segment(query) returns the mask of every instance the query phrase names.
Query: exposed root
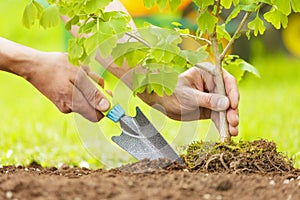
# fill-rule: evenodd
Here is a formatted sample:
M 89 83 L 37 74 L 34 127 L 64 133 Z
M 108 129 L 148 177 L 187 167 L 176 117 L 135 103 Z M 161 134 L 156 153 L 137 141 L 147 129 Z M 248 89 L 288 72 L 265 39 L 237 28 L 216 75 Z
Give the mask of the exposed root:
M 275 143 L 264 140 L 255 140 L 257 141 L 247 142 L 243 141 L 226 143 L 217 143 L 203 142 L 201 141 L 190 144 L 186 150 L 186 154 L 182 156 L 183 160 L 191 170 L 207 172 L 216 172 L 239 173 L 258 173 L 262 174 L 273 173 L 283 173 L 295 171 L 293 160 L 290 159 L 285 155 L 277 151 L 277 147 Z

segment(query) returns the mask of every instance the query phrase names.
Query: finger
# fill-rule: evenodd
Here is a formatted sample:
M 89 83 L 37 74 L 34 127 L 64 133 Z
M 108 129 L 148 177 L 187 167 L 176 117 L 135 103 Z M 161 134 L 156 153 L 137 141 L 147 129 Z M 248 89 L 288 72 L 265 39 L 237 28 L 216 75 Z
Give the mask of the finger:
M 105 97 L 95 86 L 89 79 L 87 75 L 83 69 L 79 70 L 77 78 L 74 85 L 79 89 L 89 104 L 94 108 L 98 110 L 103 112 L 108 110 L 110 106 L 110 104 L 108 100 Z
M 94 108 L 90 104 L 83 95 L 80 90 L 75 87 L 74 88 L 73 93 L 72 106 L 72 110 L 75 112 L 80 114 L 87 119 L 93 122 L 97 122 L 98 121 L 104 117 L 102 113 Z
M 236 109 L 228 109 L 227 112 L 227 120 L 230 125 L 234 127 L 237 127 L 239 125 L 239 121 L 238 110 Z
M 235 127 L 229 126 L 229 131 L 231 136 L 237 136 L 238 134 L 238 127 Z
M 229 102 L 228 98 L 222 95 L 213 93 L 207 93 L 196 90 L 195 89 L 196 99 L 197 103 L 199 107 L 202 107 L 210 109 L 214 111 L 222 111 L 227 110 L 229 106 Z
M 228 97 L 230 101 L 230 104 L 233 109 L 236 109 L 238 107 L 239 99 L 240 98 L 238 89 L 236 80 L 230 73 L 225 70 L 223 70 L 223 76 L 225 87 L 226 92 Z
M 96 73 L 94 72 L 89 72 L 87 73 L 90 78 L 94 80 L 97 84 L 104 88 L 104 79 Z

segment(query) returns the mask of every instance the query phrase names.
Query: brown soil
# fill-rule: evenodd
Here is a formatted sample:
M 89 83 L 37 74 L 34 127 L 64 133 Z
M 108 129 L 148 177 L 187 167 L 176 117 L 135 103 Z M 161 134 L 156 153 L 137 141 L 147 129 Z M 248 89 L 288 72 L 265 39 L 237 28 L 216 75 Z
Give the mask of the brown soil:
M 160 161 L 150 162 L 144 159 L 144 161 L 111 170 L 90 170 L 82 168 L 72 168 L 65 166 L 58 168 L 43 168 L 39 166 L 21 167 L 7 166 L 0 169 L 0 199 L 16 199 L 20 200 L 47 199 L 77 200 L 114 199 L 211 199 L 217 200 L 236 199 L 240 200 L 253 199 L 275 199 L 296 200 L 300 199 L 300 172 L 286 173 L 280 175 L 237 174 L 192 172 L 179 165 L 169 163 L 165 161 Z
M 190 145 L 187 156 L 183 158 L 188 162 L 188 166 L 183 166 L 164 159 L 151 161 L 145 160 L 110 170 L 91 170 L 82 168 L 63 166 L 58 169 L 54 167 L 50 168 L 44 168 L 34 162 L 28 167 L 3 166 L 0 170 L 0 199 L 30 200 L 41 199 L 83 200 L 108 199 L 176 199 L 232 200 L 266 200 L 300 200 L 300 170 L 292 167 L 289 159 L 276 151 L 276 145 L 265 141 L 261 141 L 245 146 L 238 144 L 244 150 L 238 153 L 232 145 L 225 147 L 217 144 L 214 151 L 207 151 L 204 157 L 202 151 L 198 150 L 199 145 Z M 228 147 L 231 147 L 230 154 L 226 155 Z M 260 152 L 252 152 L 257 146 Z M 218 150 L 222 150 L 222 156 Z M 238 165 L 235 163 L 244 163 Z

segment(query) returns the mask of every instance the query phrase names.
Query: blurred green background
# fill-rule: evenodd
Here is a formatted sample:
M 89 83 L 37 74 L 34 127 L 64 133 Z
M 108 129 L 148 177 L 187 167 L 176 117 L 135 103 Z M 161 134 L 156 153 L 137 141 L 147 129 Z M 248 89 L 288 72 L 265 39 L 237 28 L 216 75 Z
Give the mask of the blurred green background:
M 27 82 L 21 78 L 4 72 L 0 72 L 0 111 L 1 115 L 0 126 L 0 165 L 17 164 L 26 165 L 35 160 L 45 166 L 58 166 L 64 163 L 71 165 L 87 166 L 91 168 L 108 167 L 116 166 L 133 160 L 129 155 L 110 143 L 110 135 L 118 135 L 120 131 L 119 127 L 106 119 L 93 125 L 74 114 L 61 114 L 54 105 Z M 241 96 L 240 103 L 240 135 L 235 139 L 251 140 L 263 138 L 277 142 L 280 151 L 284 152 L 296 159 L 296 166 L 300 168 L 300 133 L 300 115 L 299 111 L 300 95 L 299 91 L 300 83 L 300 59 L 290 55 L 282 48 L 271 52 L 265 47 L 265 43 L 260 40 L 255 40 L 249 50 L 251 54 L 249 60 L 261 73 L 261 79 L 247 74 L 239 86 Z M 29 30 L 24 28 L 21 23 L 22 13 L 27 0 L 15 0 L 5 1 L 1 0 L 0 5 L 0 36 L 43 51 L 65 51 L 66 47 L 63 25 L 53 29 L 45 30 L 36 26 Z M 210 121 L 188 122 L 182 123 L 167 119 L 161 114 L 131 96 L 129 90 L 116 79 L 109 74 L 105 74 L 107 88 L 115 92 L 115 96 L 132 116 L 136 105 L 140 105 L 149 118 L 175 148 L 191 142 L 195 139 L 206 139 L 211 131 Z

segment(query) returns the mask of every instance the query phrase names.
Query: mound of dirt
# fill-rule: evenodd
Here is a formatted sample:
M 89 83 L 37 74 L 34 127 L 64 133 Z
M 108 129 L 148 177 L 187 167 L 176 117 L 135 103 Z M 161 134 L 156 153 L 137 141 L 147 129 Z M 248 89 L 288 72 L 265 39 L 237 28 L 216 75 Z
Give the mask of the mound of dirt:
M 122 166 L 118 168 L 113 169 L 112 171 L 117 171 L 135 173 L 148 173 L 165 171 L 180 170 L 186 169 L 186 166 L 176 163 L 171 160 L 162 158 L 159 159 L 155 160 L 153 160 L 145 159 L 138 162 L 125 165 Z
M 186 154 L 182 156 L 184 161 L 190 170 L 197 171 L 215 173 L 213 172 L 224 173 L 236 173 L 240 174 L 243 173 L 247 174 L 251 173 L 268 174 L 273 173 L 271 174 L 296 173 L 300 171 L 294 168 L 294 164 L 293 160 L 287 157 L 287 155 L 277 151 L 277 147 L 275 143 L 264 140 L 256 140 L 254 141 L 243 141 L 227 143 L 215 143 L 198 141 L 189 145 L 186 150 Z

